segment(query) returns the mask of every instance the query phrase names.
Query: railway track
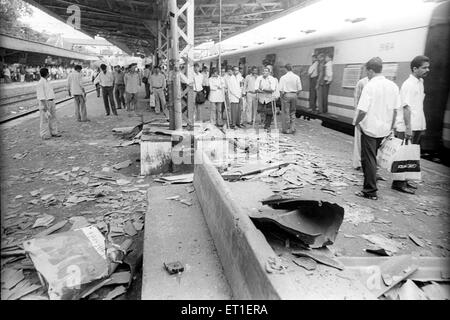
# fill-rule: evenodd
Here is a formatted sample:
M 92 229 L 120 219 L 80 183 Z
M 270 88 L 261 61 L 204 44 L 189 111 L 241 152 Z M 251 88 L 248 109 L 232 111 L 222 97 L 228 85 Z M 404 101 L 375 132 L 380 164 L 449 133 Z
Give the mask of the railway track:
M 36 112 L 40 109 L 36 106 L 28 110 L 15 114 L 10 115 L 0 118 L 0 124 L 5 123 L 9 121 L 23 117 Z M 16 102 L 14 102 L 7 104 L 3 104 L 0 99 L 0 107 L 1 107 L 15 103 L 18 103 L 31 100 L 36 99 L 36 92 L 30 92 L 23 94 L 14 96 L 9 98 L 12 98 L 22 96 L 26 96 L 21 101 L 18 97 Z M 65 97 L 58 100 L 54 103 L 57 105 L 70 100 L 73 99 L 73 96 L 69 97 Z M 86 87 L 86 94 L 90 93 L 95 91 L 95 87 L 91 84 Z M 55 89 L 55 94 L 65 91 L 67 89 L 64 87 L 60 87 L 62 88 Z

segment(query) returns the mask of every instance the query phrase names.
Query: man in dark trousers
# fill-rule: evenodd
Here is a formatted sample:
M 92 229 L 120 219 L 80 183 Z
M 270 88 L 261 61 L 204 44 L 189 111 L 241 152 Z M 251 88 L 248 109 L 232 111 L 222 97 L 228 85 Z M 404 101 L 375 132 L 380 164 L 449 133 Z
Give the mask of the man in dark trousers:
M 316 54 L 312 54 L 312 63 L 308 70 L 309 82 L 309 106 L 312 111 L 317 110 L 317 94 L 316 90 L 318 75 L 318 65 L 319 63 Z
M 357 108 L 358 112 L 355 123 L 361 129 L 361 163 L 364 175 L 364 181 L 363 190 L 356 193 L 357 196 L 373 200 L 377 200 L 377 188 L 376 181 L 377 163 L 376 159 L 377 151 L 380 146 L 383 139 L 388 136 L 393 129 L 397 111 L 400 107 L 399 90 L 395 83 L 381 75 L 382 67 L 382 61 L 378 56 L 369 60 L 366 64 L 367 74 L 371 79 L 363 89 Z
M 106 115 L 109 116 L 110 114 L 110 105 L 113 114 L 117 116 L 117 112 L 116 109 L 113 95 L 114 81 L 114 77 L 111 71 L 107 71 L 107 67 L 104 63 L 100 65 L 101 71 L 99 75 L 100 86 L 102 87 L 102 93 Z
M 400 92 L 401 108 L 397 118 L 396 129 L 396 136 L 401 139 L 405 139 L 410 140 L 412 144 L 420 144 L 421 138 L 426 129 L 426 121 L 423 109 L 423 102 L 425 97 L 423 79 L 428 75 L 430 66 L 430 61 L 428 57 L 424 56 L 417 56 L 412 61 L 410 65 L 411 73 L 407 80 L 404 81 L 401 87 Z M 398 180 L 394 180 L 392 184 L 392 189 L 405 193 L 414 194 L 418 186 L 410 181 Z

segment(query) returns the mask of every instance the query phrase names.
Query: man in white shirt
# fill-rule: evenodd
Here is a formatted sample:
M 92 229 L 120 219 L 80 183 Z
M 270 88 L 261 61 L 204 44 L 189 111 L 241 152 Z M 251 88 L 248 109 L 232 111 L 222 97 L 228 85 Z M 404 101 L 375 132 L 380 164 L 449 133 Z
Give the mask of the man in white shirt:
M 251 69 L 251 74 L 247 75 L 244 80 L 243 93 L 246 99 L 246 103 L 244 108 L 243 113 L 248 124 L 253 124 L 253 120 L 255 116 L 256 111 L 258 102 L 257 99 L 255 84 L 258 77 L 258 69 L 255 65 Z
M 360 170 L 361 166 L 361 132 L 359 126 L 354 126 L 354 144 L 352 164 L 356 170 Z M 362 91 L 365 86 L 369 81 L 369 76 L 366 76 L 358 81 L 355 88 L 354 93 L 354 102 L 355 112 L 353 122 L 353 126 L 355 123 L 358 112 L 357 108 L 360 98 Z
M 99 83 L 102 89 L 102 93 L 106 115 L 106 116 L 110 116 L 110 106 L 114 115 L 118 116 L 117 115 L 113 94 L 114 82 L 114 76 L 107 68 L 105 64 L 100 65 L 101 71 L 99 75 Z
M 232 69 L 233 73 L 228 77 L 227 82 L 227 88 L 228 96 L 230 103 L 231 115 L 230 128 L 234 129 L 236 127 L 241 128 L 240 119 L 240 112 L 241 114 L 240 105 L 240 101 L 242 97 L 242 93 L 240 84 L 239 71 L 238 67 L 234 66 Z
M 195 121 L 201 121 L 201 117 L 200 112 L 201 104 L 197 102 L 198 98 L 197 95 L 202 95 L 204 94 L 203 90 L 204 90 L 203 84 L 205 75 L 201 72 L 200 71 L 200 67 L 198 63 L 194 63 L 194 67 L 193 82 L 194 98 L 194 102 L 193 107 L 194 105 L 195 110 L 189 110 L 189 104 L 188 107 L 188 113 L 189 125 L 194 125 Z
M 389 135 L 394 126 L 395 122 L 396 113 L 400 106 L 399 95 L 399 89 L 395 83 L 387 79 L 381 74 L 382 68 L 382 60 L 378 57 L 370 59 L 366 64 L 367 74 L 371 76 L 372 78 L 363 89 L 358 105 L 358 114 L 355 121 L 355 125 L 360 127 L 361 131 L 361 162 L 364 175 L 364 181 L 363 190 L 355 194 L 362 197 L 374 200 L 378 200 L 377 193 L 376 176 L 377 166 L 376 155 L 379 147 L 383 139 Z
M 126 99 L 126 111 L 135 111 L 137 106 L 137 100 L 138 86 L 141 87 L 141 77 L 139 73 L 136 69 L 137 63 L 132 63 L 129 67 L 127 72 L 124 76 L 125 91 Z
M 67 80 L 68 82 L 68 86 L 69 96 L 73 95 L 75 104 L 75 114 L 78 122 L 88 122 L 86 108 L 86 94 L 85 90 L 83 86 L 83 78 L 81 72 L 82 68 L 81 65 L 76 65 L 73 70 L 69 75 Z
M 288 134 L 289 133 L 293 133 L 296 131 L 295 126 L 295 116 L 298 96 L 302 90 L 302 86 L 300 77 L 292 72 L 292 64 L 286 64 L 285 66 L 287 73 L 280 78 L 279 85 L 279 90 L 281 98 L 282 114 L 282 133 Z
M 144 83 L 145 87 L 146 94 L 144 98 L 145 99 L 149 99 L 150 97 L 151 92 L 150 89 L 150 85 L 149 81 L 151 73 L 151 66 L 150 64 L 146 64 L 143 73 L 142 82 Z
M 310 67 L 308 68 L 309 84 L 309 106 L 311 110 L 316 110 L 317 106 L 316 104 L 317 100 L 317 94 L 316 90 L 318 75 L 318 62 L 317 55 L 313 53 L 312 58 L 312 63 Z
M 260 114 L 261 122 L 264 121 L 264 129 L 269 130 L 272 120 L 273 115 L 272 102 L 274 99 L 274 93 L 276 89 L 277 83 L 276 79 L 270 75 L 270 70 L 267 66 L 263 68 L 263 75 L 258 77 L 255 84 L 255 87 L 258 94 L 258 101 L 259 103 L 257 112 Z
M 46 68 L 40 68 L 40 75 L 41 77 L 36 87 L 36 95 L 39 102 L 40 120 L 40 135 L 42 139 L 46 140 L 52 137 L 62 137 L 58 132 L 58 127 L 56 115 L 56 109 L 54 100 L 55 96 L 53 88 L 51 83 L 47 79 L 49 75 L 49 70 Z
M 420 145 L 421 138 L 426 129 L 426 121 L 423 109 L 423 102 L 425 97 L 423 79 L 428 75 L 430 66 L 430 61 L 428 57 L 424 56 L 417 56 L 410 63 L 411 73 L 407 80 L 405 80 L 401 87 L 400 92 L 401 108 L 397 116 L 396 127 L 396 136 L 401 139 L 405 139 L 410 140 L 412 144 L 416 144 Z M 392 184 L 392 188 L 399 191 L 411 194 L 415 193 L 414 189 L 418 189 L 416 185 L 409 181 L 404 181 L 394 180 Z
M 165 76 L 161 72 L 160 66 L 155 66 L 153 70 L 154 71 L 150 78 L 150 82 L 155 99 L 155 111 L 158 115 L 160 113 L 161 109 L 168 119 L 169 117 L 169 113 L 166 106 L 166 101 L 164 92 L 166 88 L 166 80 Z
M 224 94 L 225 82 L 223 78 L 219 75 L 216 68 L 211 68 L 211 76 L 208 81 L 210 88 L 210 92 L 208 98 L 210 102 L 210 120 L 211 124 L 215 125 L 220 127 L 223 126 L 222 117 L 222 108 L 224 101 Z
M 329 89 L 332 79 L 333 75 L 332 68 L 332 59 L 330 54 L 325 54 L 325 56 L 322 52 L 319 56 L 319 72 L 317 88 L 317 101 L 319 113 L 327 113 L 328 109 L 328 99 Z

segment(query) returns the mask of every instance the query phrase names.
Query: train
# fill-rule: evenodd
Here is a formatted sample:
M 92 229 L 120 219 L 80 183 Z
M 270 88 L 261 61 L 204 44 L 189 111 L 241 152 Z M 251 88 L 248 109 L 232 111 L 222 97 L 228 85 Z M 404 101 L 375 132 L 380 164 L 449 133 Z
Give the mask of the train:
M 260 71 L 263 65 L 272 65 L 273 75 L 279 79 L 286 71 L 284 66 L 287 62 L 293 65 L 293 71 L 301 77 L 303 89 L 297 103 L 297 115 L 321 119 L 324 126 L 338 126 L 345 131 L 353 132 L 352 120 L 354 115 L 354 89 L 358 80 L 365 77 L 365 64 L 370 58 L 378 56 L 383 59 L 383 75 L 392 80 L 400 87 L 410 74 L 410 62 L 416 55 L 427 55 L 431 62 L 431 70 L 424 82 L 425 94 L 424 109 L 427 125 L 427 129 L 421 143 L 421 149 L 425 152 L 448 152 L 450 148 L 450 117 L 449 94 L 450 61 L 449 54 L 449 23 L 450 1 L 444 2 L 425 2 L 416 10 L 410 10 L 407 14 L 400 12 L 390 16 L 355 20 L 347 25 L 333 30 L 312 32 L 295 37 L 277 40 L 249 47 L 232 50 L 221 54 L 222 66 L 233 65 L 242 67 L 246 74 L 253 65 L 259 67 Z M 308 110 L 309 89 L 309 79 L 307 71 L 311 63 L 312 53 L 331 53 L 333 57 L 333 80 L 330 85 L 328 109 L 327 113 L 317 116 Z M 219 65 L 218 54 L 198 59 L 198 62 L 211 68 Z

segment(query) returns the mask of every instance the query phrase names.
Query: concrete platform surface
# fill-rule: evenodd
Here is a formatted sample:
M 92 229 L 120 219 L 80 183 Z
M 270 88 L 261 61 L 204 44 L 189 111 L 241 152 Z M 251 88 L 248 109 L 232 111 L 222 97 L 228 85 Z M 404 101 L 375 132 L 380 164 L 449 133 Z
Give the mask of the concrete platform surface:
M 148 210 L 145 220 L 144 253 L 142 295 L 142 300 L 193 299 L 204 300 L 231 299 L 232 295 L 226 279 L 212 239 L 200 208 L 195 192 L 189 193 L 187 188 L 192 188 L 192 184 L 156 186 L 150 188 L 147 195 L 148 203 Z M 169 275 L 162 264 L 180 261 L 184 265 L 185 271 L 179 275 Z M 165 199 L 177 195 L 193 204 L 191 206 L 183 204 L 179 201 Z

